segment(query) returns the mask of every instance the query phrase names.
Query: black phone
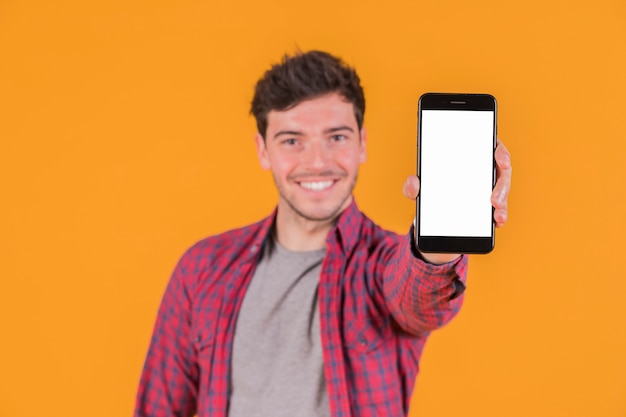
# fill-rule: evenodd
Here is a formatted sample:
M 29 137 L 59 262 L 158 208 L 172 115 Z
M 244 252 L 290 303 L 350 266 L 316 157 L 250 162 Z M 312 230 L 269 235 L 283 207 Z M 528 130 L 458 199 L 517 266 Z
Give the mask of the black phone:
M 495 246 L 495 229 L 491 196 L 496 178 L 494 154 L 497 140 L 497 103 L 495 98 L 488 94 L 426 93 L 420 97 L 418 107 L 418 161 L 417 170 L 420 181 L 420 190 L 416 203 L 416 217 L 415 238 L 419 251 L 434 253 L 490 253 Z

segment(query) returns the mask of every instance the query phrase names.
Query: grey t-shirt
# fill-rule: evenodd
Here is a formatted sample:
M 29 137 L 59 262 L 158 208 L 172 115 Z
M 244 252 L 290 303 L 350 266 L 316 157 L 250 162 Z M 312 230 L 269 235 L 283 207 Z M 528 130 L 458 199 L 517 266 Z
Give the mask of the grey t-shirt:
M 276 241 L 267 248 L 255 272 L 245 295 L 236 324 L 233 346 L 229 417 L 325 417 L 330 415 L 324 370 L 319 321 L 318 287 L 321 265 L 326 249 L 307 252 L 295 252 L 284 249 Z

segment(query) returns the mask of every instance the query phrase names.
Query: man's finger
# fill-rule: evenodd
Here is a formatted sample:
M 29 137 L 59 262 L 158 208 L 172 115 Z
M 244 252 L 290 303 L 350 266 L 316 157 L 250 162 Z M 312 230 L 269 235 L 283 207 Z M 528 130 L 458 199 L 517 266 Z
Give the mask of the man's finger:
M 512 170 L 510 153 L 503 143 L 498 139 L 496 148 L 495 153 L 495 157 L 497 174 L 497 178 L 506 177 L 510 184 L 510 181 Z
M 495 152 L 495 157 L 498 164 L 504 167 L 510 167 L 511 165 L 510 157 L 510 153 L 504 144 L 500 139 L 497 139 L 497 144 Z
M 412 200 L 416 199 L 419 193 L 420 183 L 418 178 L 414 175 L 408 177 L 402 188 L 404 196 Z
M 508 218 L 508 213 L 506 209 L 497 209 L 494 211 L 494 215 L 495 225 L 497 228 L 501 227 L 507 222 Z
M 497 181 L 493 191 L 491 201 L 495 208 L 506 209 L 508 196 L 510 191 L 512 170 L 510 154 L 502 142 L 498 140 L 498 144 L 495 153 Z

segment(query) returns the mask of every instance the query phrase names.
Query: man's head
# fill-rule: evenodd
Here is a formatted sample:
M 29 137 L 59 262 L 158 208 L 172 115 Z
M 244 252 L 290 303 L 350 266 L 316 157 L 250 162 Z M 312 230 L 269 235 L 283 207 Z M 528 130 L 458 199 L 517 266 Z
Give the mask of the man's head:
M 285 55 L 282 62 L 271 67 L 257 83 L 251 106 L 251 114 L 255 117 L 259 133 L 265 138 L 267 131 L 267 115 L 271 110 L 282 111 L 287 110 L 304 101 L 331 93 L 337 93 L 348 102 L 352 103 L 358 128 L 362 128 L 365 109 L 365 100 L 359 77 L 354 69 L 348 66 L 340 59 L 325 52 L 315 50 L 304 53 L 298 53 L 290 57 Z
M 278 205 L 279 217 L 326 223 L 333 220 L 350 204 L 359 166 L 366 158 L 366 130 L 362 127 L 364 106 L 363 92 L 355 71 L 347 67 L 338 59 L 326 53 L 314 51 L 288 58 L 268 71 L 257 85 L 251 111 L 256 115 L 259 131 L 255 137 L 258 155 L 262 167 L 272 172 L 280 197 Z

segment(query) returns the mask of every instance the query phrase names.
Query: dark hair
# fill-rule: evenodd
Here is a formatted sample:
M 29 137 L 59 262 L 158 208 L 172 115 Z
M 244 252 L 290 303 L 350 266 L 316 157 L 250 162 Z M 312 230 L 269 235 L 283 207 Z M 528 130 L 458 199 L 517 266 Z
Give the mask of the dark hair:
M 256 84 L 250 112 L 256 119 L 258 131 L 265 138 L 267 127 L 267 115 L 271 110 L 283 111 L 293 107 L 303 101 L 334 92 L 353 104 L 357 125 L 361 130 L 365 109 L 365 102 L 363 90 L 360 84 L 360 80 L 355 70 L 347 65 L 339 58 L 325 52 L 313 50 L 305 53 L 298 52 L 292 56 L 285 55 L 280 63 L 272 66 Z

